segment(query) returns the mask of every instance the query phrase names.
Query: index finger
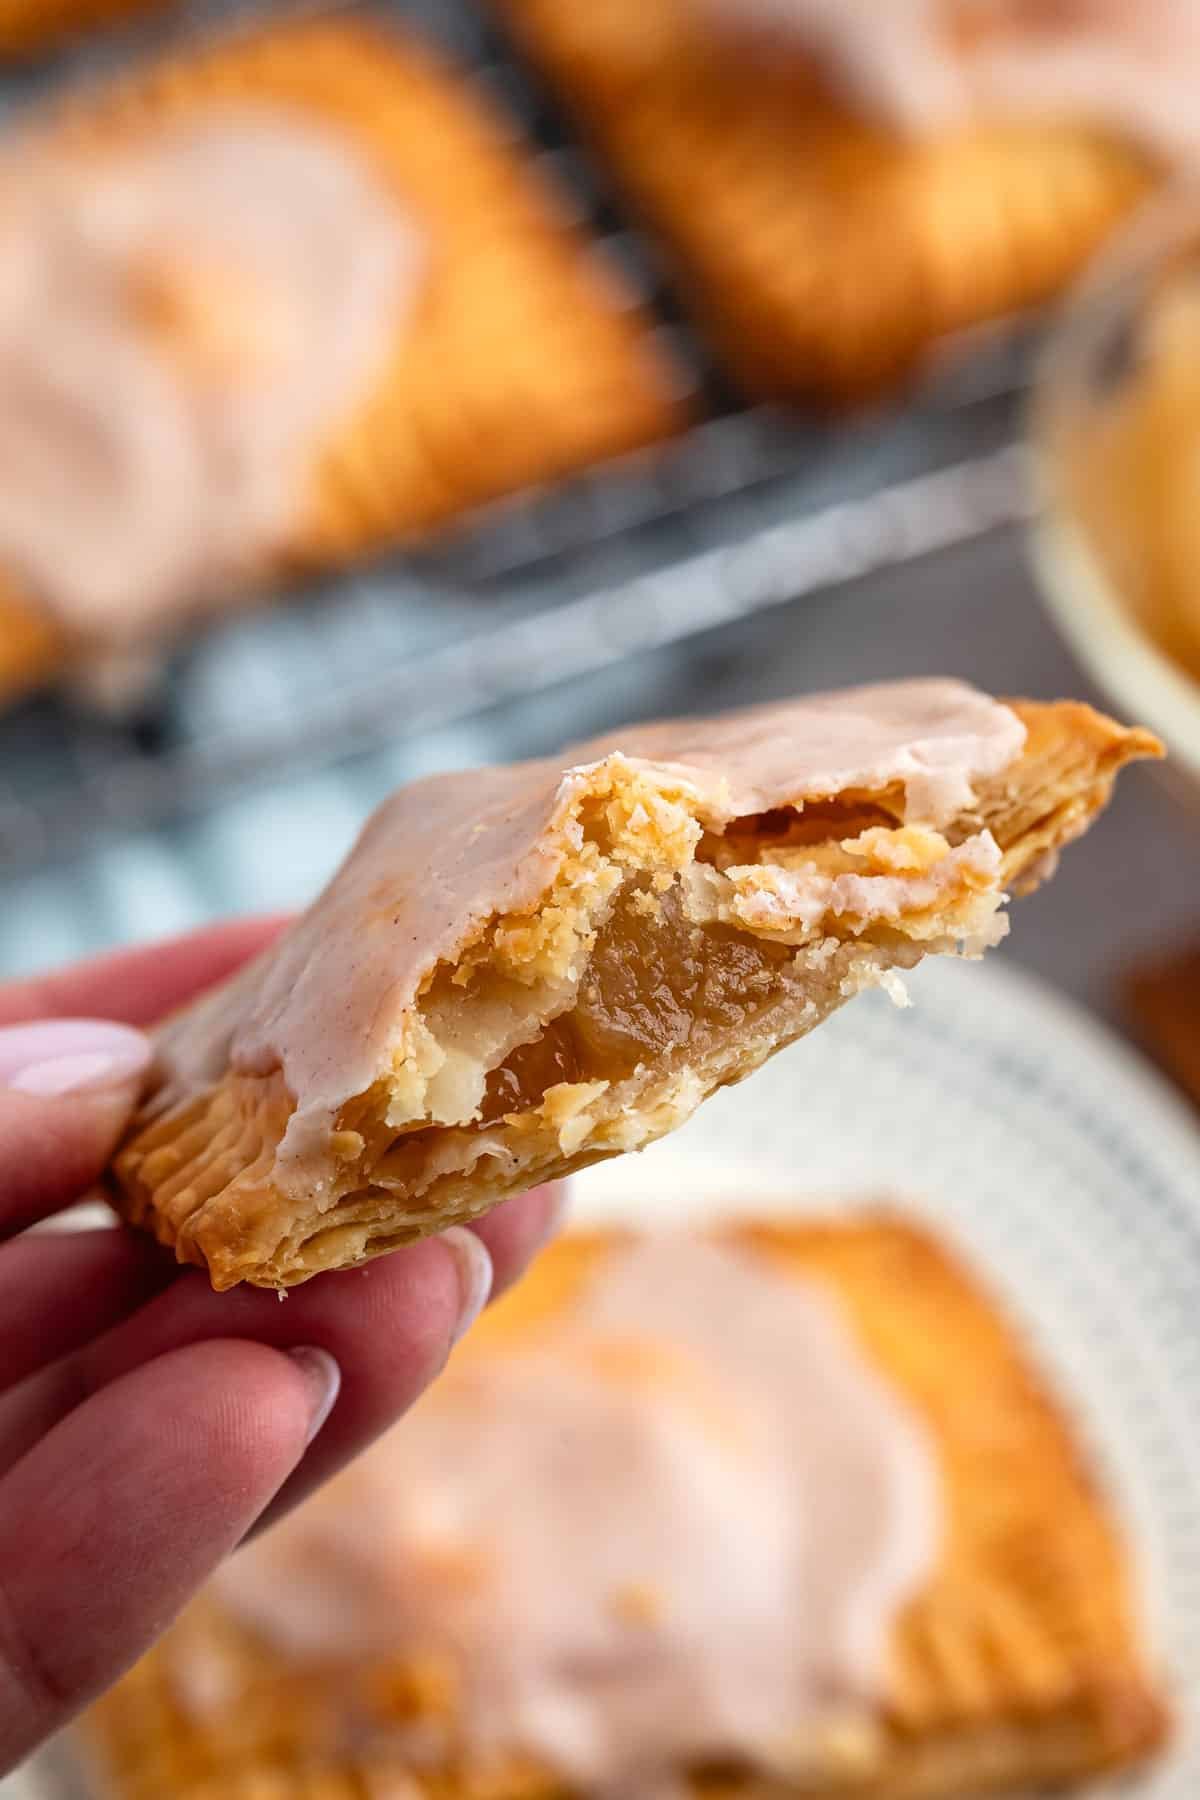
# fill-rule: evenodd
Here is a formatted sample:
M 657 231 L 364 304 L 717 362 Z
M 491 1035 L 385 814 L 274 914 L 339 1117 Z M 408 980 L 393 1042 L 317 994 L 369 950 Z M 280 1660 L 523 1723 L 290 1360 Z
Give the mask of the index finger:
M 0 1027 L 47 1017 L 103 1018 L 140 1027 L 155 1024 L 170 1011 L 226 977 L 268 945 L 288 922 L 285 914 L 231 921 L 163 942 L 114 952 L 57 971 L 0 987 Z

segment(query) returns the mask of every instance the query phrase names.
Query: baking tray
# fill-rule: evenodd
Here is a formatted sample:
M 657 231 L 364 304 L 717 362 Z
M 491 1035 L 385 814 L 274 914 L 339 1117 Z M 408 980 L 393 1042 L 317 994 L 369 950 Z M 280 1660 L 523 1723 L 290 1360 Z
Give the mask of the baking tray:
M 839 423 L 737 403 L 688 325 L 656 246 L 629 224 L 599 169 L 471 0 L 371 0 L 352 9 L 409 22 L 442 42 L 473 80 L 516 115 L 547 171 L 589 224 L 597 256 L 613 260 L 653 314 L 699 399 L 706 421 L 667 446 L 603 465 L 555 489 L 528 492 L 480 511 L 429 545 L 278 595 L 288 603 L 244 612 L 183 640 L 168 660 L 118 670 L 119 679 L 30 701 L 0 718 L 0 874 L 11 875 L 77 852 L 100 834 L 141 829 L 218 801 L 242 785 L 349 755 L 379 741 L 427 731 L 496 704 L 823 588 L 969 539 L 1028 512 L 1019 441 L 1019 409 L 1040 331 L 1038 320 L 1017 321 L 949 343 L 905 406 Z M 0 117 L 71 82 L 95 79 L 198 30 L 245 20 L 249 7 L 209 0 L 12 73 L 0 80 Z

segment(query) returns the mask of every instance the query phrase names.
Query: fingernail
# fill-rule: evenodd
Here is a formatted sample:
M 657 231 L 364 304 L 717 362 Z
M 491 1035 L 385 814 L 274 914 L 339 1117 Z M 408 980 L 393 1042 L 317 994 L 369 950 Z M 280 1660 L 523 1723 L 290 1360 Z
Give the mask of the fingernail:
M 548 1184 L 543 1191 L 546 1196 L 546 1237 L 552 1236 L 560 1227 L 566 1212 L 569 1195 L 569 1184 L 564 1180 Z
M 149 1039 L 133 1028 L 104 1021 L 81 1019 L 52 1019 L 0 1029 L 0 1087 L 39 1097 L 61 1097 L 130 1084 L 140 1078 L 149 1066 L 153 1053 Z
M 452 1252 L 457 1262 L 460 1288 L 460 1307 L 458 1320 L 451 1342 L 456 1344 L 471 1327 L 487 1303 L 493 1284 L 493 1266 L 490 1253 L 480 1237 L 468 1228 L 455 1226 L 441 1233 L 441 1240 Z
M 337 1400 L 341 1383 L 340 1367 L 334 1357 L 325 1349 L 314 1346 L 300 1346 L 289 1349 L 288 1354 L 301 1370 L 310 1391 L 310 1417 L 305 1440 L 305 1447 L 311 1444 L 324 1425 Z

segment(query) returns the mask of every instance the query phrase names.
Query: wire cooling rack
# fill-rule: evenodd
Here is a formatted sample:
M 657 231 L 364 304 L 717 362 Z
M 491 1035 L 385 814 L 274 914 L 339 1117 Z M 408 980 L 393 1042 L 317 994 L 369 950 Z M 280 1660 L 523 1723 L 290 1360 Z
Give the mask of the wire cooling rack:
M 587 221 L 598 256 L 611 259 L 645 303 L 704 400 L 708 420 L 669 446 L 602 466 L 552 491 L 530 492 L 488 508 L 430 546 L 287 594 L 288 603 L 223 621 L 138 677 L 134 703 L 124 669 L 120 705 L 100 703 L 103 689 L 37 700 L 0 718 L 0 873 L 8 875 L 75 852 L 98 834 L 135 830 L 216 802 L 237 786 L 446 724 L 491 706 L 862 575 L 969 540 L 1029 510 L 1015 423 L 1038 325 L 1020 322 L 952 344 L 904 410 L 836 426 L 766 408 L 740 409 L 691 330 L 653 243 L 629 225 L 598 169 L 470 0 L 373 0 L 372 10 L 402 17 L 439 39 L 490 98 L 517 116 L 546 172 Z M 92 79 L 197 27 L 246 16 L 243 0 L 214 0 L 8 77 L 0 86 L 0 116 L 73 79 Z

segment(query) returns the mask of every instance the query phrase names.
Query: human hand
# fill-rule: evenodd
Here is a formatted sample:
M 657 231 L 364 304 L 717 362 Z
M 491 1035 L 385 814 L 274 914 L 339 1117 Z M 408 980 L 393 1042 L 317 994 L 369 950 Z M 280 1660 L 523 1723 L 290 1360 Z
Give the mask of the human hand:
M 546 1187 L 498 1207 L 471 1231 L 456 1228 L 353 1271 L 324 1275 L 279 1301 L 274 1293 L 242 1288 L 217 1296 L 199 1271 L 180 1271 L 150 1239 L 122 1228 L 28 1233 L 24 1228 L 78 1201 L 98 1179 L 132 1112 L 152 1054 L 143 1027 L 227 974 L 271 940 L 281 921 L 251 921 L 95 961 L 44 979 L 0 988 L 0 1775 L 136 1661 L 217 1563 L 250 1531 L 289 1507 L 358 1451 L 416 1399 L 489 1296 L 515 1279 L 554 1224 L 558 1194 Z

